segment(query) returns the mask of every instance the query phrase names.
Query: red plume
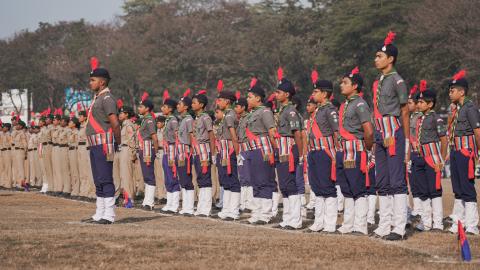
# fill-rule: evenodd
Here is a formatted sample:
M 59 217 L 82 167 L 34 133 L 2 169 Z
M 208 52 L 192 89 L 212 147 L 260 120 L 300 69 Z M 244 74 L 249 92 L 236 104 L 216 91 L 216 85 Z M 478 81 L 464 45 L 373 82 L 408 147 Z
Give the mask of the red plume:
M 51 113 L 51 109 L 49 106 L 46 112 L 47 115 L 50 115 Z
M 419 86 L 420 92 L 424 92 L 427 88 L 427 84 L 426 80 L 421 80 L 420 83 L 420 88 Z
M 314 83 L 318 80 L 318 74 L 317 70 L 313 70 L 311 74 L 311 78 L 313 84 Z
M 92 71 L 98 68 L 99 61 L 98 60 L 96 57 L 91 57 L 90 62 L 90 66 Z
M 156 118 L 156 116 L 154 112 L 152 110 L 151 115 L 153 120 L 157 119 Z
M 141 97 L 141 100 L 142 102 L 148 99 L 149 95 L 148 92 L 144 91 Z
M 283 78 L 283 70 L 280 66 L 277 70 L 277 77 L 278 81 L 281 81 Z
M 218 80 L 217 87 L 217 91 L 220 92 L 223 90 L 224 86 L 223 82 L 222 80 Z
M 164 102 L 170 98 L 168 90 L 169 89 L 165 89 L 163 93 L 163 102 Z
M 256 77 L 252 77 L 251 79 L 250 86 L 250 90 L 252 88 L 257 84 L 258 80 Z
M 351 75 L 354 75 L 359 73 L 359 69 L 358 66 L 356 67 L 351 71 Z
M 122 99 L 118 99 L 117 102 L 117 108 L 119 108 L 123 107 L 123 100 Z
M 240 91 L 236 91 L 235 96 L 237 100 L 239 100 L 241 95 Z
M 330 101 L 333 101 L 334 99 L 334 94 L 332 93 L 330 97 Z
M 31 127 L 35 126 L 35 121 L 32 120 L 30 124 Z
M 77 110 L 78 112 L 82 111 L 82 104 L 81 103 L 77 103 Z
M 386 46 L 392 44 L 396 36 L 395 32 L 389 31 L 386 38 L 385 37 L 384 44 Z
M 410 92 L 410 96 L 411 95 L 415 94 L 418 88 L 418 85 L 416 84 L 411 88 Z
M 15 117 L 15 112 L 13 110 L 11 113 L 12 118 L 14 115 Z
M 71 120 L 74 116 L 75 118 L 75 114 L 72 110 L 72 112 L 70 112 L 70 118 Z
M 207 93 L 207 91 L 205 90 L 200 90 L 200 92 L 199 90 L 197 94 L 200 95 L 206 95 Z
M 267 100 L 268 102 L 272 102 L 275 98 L 276 97 L 276 93 L 272 93 L 268 98 Z
M 458 80 L 464 78 L 466 75 L 466 70 L 461 70 L 453 76 L 453 80 Z
M 190 95 L 191 91 L 191 89 L 189 88 L 184 92 L 183 97 L 188 97 Z

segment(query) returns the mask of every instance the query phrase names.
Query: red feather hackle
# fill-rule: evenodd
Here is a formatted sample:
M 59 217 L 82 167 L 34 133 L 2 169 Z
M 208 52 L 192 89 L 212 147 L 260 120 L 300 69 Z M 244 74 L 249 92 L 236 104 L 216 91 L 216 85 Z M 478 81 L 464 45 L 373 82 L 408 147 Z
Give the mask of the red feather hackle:
M 256 77 L 252 77 L 251 79 L 250 86 L 250 90 L 252 88 L 257 84 L 258 80 Z
M 165 89 L 163 93 L 163 102 L 164 102 L 170 98 L 168 89 Z
M 410 95 L 412 95 L 416 93 L 418 88 L 418 86 L 416 83 L 410 90 Z
M 354 75 L 359 73 L 359 67 L 357 66 L 351 71 L 351 75 Z
M 419 88 L 420 92 L 424 92 L 427 88 L 427 84 L 426 80 L 422 80 L 421 79 Z
M 99 61 L 98 60 L 96 57 L 91 57 L 90 62 L 90 66 L 92 71 L 98 68 Z
M 392 44 L 396 36 L 396 33 L 392 32 L 394 31 L 389 31 L 384 41 L 384 45 L 386 45 L 384 46 Z
M 188 89 L 184 92 L 183 97 L 188 97 L 190 95 L 191 91 L 191 89 L 190 88 L 186 88 Z
M 223 82 L 222 80 L 218 80 L 217 85 L 217 91 L 220 92 L 223 90 L 224 86 Z
M 461 70 L 453 76 L 453 80 L 458 80 L 464 78 L 466 75 L 466 70 Z
M 141 97 L 141 100 L 142 102 L 148 99 L 149 95 L 148 92 L 144 91 Z
M 313 70 L 311 74 L 311 78 L 313 84 L 314 83 L 318 80 L 318 74 L 317 70 Z
M 123 106 L 123 100 L 122 99 L 118 99 L 117 102 L 117 108 L 122 108 Z
M 282 67 L 279 67 L 277 70 L 277 77 L 278 81 L 281 81 L 283 78 L 283 71 Z
M 239 100 L 241 96 L 241 95 L 240 91 L 237 90 L 235 94 L 236 99 Z

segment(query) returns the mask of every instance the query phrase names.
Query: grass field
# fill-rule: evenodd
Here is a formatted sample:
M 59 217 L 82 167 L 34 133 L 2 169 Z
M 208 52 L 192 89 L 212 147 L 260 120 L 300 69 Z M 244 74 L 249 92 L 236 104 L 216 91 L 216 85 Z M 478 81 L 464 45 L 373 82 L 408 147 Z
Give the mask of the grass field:
M 417 233 L 402 242 L 389 242 L 367 237 L 316 234 L 273 229 L 271 225 L 255 227 L 237 222 L 230 222 L 207 218 L 196 218 L 164 215 L 137 209 L 117 209 L 117 219 L 115 225 L 96 225 L 81 223 L 81 219 L 87 218 L 94 212 L 95 204 L 42 195 L 34 192 L 26 193 L 22 192 L 0 191 L 0 269 L 90 269 L 94 268 L 117 269 L 310 269 L 443 269 L 480 269 L 480 236 L 469 236 L 473 260 L 470 264 L 460 262 L 456 235 L 445 233 Z M 452 206 L 452 198 L 449 183 L 445 183 L 444 202 L 445 214 L 449 214 Z

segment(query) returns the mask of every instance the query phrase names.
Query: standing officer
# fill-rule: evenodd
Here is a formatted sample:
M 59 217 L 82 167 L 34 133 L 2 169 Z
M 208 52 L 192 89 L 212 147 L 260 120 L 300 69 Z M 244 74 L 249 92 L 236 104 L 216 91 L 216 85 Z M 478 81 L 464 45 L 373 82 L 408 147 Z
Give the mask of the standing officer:
M 480 144 L 480 116 L 477 105 L 467 96 L 469 87 L 468 82 L 465 77 L 466 73 L 463 69 L 455 75 L 449 83 L 449 95 L 453 105 L 452 118 L 448 126 L 451 151 L 450 158 L 452 177 L 452 186 L 455 198 L 454 210 L 452 214 L 453 219 L 453 223 L 450 231 L 455 234 L 458 230 L 457 224 L 460 219 L 465 225 L 466 232 L 470 234 L 479 234 L 478 225 L 479 219 L 477 203 L 477 195 L 475 187 L 475 161 L 478 157 L 478 147 Z
M 12 138 L 12 146 L 14 150 L 13 159 L 13 169 L 15 177 L 16 184 L 16 188 L 25 187 L 26 176 L 24 163 L 26 158 L 27 152 L 27 148 L 28 144 L 27 137 L 25 132 L 26 124 L 22 120 L 18 120 L 16 127 L 16 132 L 13 133 Z M 24 189 L 28 191 L 28 187 Z
M 187 90 L 177 105 L 177 111 L 179 114 L 179 120 L 180 120 L 177 137 L 179 142 L 176 145 L 176 161 L 178 177 L 182 191 L 182 209 L 179 213 L 188 216 L 192 216 L 194 213 L 195 189 L 192 180 L 192 156 L 193 152 L 191 146 L 191 138 L 193 135 L 193 124 L 194 120 L 189 112 L 192 102 L 191 98 L 189 97 L 190 89 Z
M 121 139 L 122 143 L 119 148 L 119 163 L 121 164 L 120 168 L 120 185 L 123 189 L 123 200 L 124 198 L 123 206 L 126 208 L 132 208 L 134 205 L 134 198 L 136 193 L 135 184 L 133 177 L 133 168 L 137 150 L 137 142 L 134 125 L 131 119 L 134 115 L 134 111 L 133 108 L 126 106 L 121 106 L 119 110 L 119 119 L 121 122 Z
M 298 189 L 296 180 L 297 172 L 299 166 L 303 172 L 303 143 L 301 131 L 302 127 L 301 119 L 297 110 L 291 101 L 296 92 L 294 85 L 287 78 L 279 78 L 280 80 L 278 84 L 275 96 L 280 105 L 278 116 L 277 129 L 278 131 L 276 143 L 278 147 L 277 154 L 278 159 L 276 166 L 280 189 L 283 197 L 283 220 L 279 226 L 286 229 L 298 229 L 302 227 L 301 205 L 301 196 Z
M 71 129 L 67 127 L 70 120 L 68 116 L 65 115 L 61 117 L 60 126 L 58 134 L 58 159 L 60 164 L 58 165 L 60 174 L 59 172 L 60 181 L 62 181 L 62 188 L 63 196 L 69 197 L 71 194 L 71 179 L 70 168 L 68 160 L 69 144 L 69 140 Z
M 224 115 L 219 124 L 219 133 L 217 138 L 220 148 L 220 160 L 217 159 L 219 171 L 219 179 L 224 190 L 223 195 L 223 205 L 222 209 L 218 214 L 219 217 L 223 219 L 231 219 L 235 220 L 239 218 L 240 196 L 240 183 L 238 177 L 237 159 L 239 153 L 239 148 L 237 135 L 236 131 L 238 124 L 237 116 L 232 106 L 236 99 L 235 94 L 229 91 L 224 90 L 219 93 L 217 105 L 220 110 L 222 110 Z
M 350 73 L 345 75 L 342 80 L 341 87 L 341 92 L 346 98 L 345 103 L 341 106 L 339 116 L 339 132 L 341 137 L 343 153 L 341 159 L 338 160 L 337 171 L 337 175 L 345 200 L 343 225 L 337 230 L 343 234 L 352 232 L 367 235 L 367 215 L 368 209 L 367 196 L 367 189 L 370 185 L 368 171 L 368 158 L 367 151 L 371 150 L 373 143 L 373 129 L 371 121 L 371 112 L 366 102 L 359 94 L 363 84 L 363 79 L 358 72 L 358 68 L 356 68 Z
M 389 32 L 387 37 L 376 53 L 375 66 L 381 73 L 380 78 L 373 83 L 373 96 L 374 118 L 376 131 L 375 136 L 376 185 L 379 196 L 379 214 L 380 218 L 378 227 L 375 231 L 374 237 L 383 237 L 387 240 L 405 240 L 405 229 L 407 221 L 407 198 L 406 163 L 410 160 L 409 155 L 410 149 L 409 134 L 410 130 L 409 126 L 408 91 L 404 80 L 397 72 L 394 67 L 397 60 L 398 50 L 393 44 L 395 33 Z
M 176 101 L 168 97 L 168 92 L 164 92 L 163 104 L 161 110 L 166 119 L 163 136 L 163 144 L 164 154 L 162 162 L 164 173 L 165 184 L 167 192 L 167 204 L 162 209 L 162 211 L 176 213 L 179 207 L 180 191 L 180 187 L 177 175 L 177 169 L 175 163 L 175 150 L 176 137 L 178 129 L 178 120 L 173 114 L 176 109 L 177 105 Z
M 116 99 L 112 95 L 108 86 L 110 79 L 110 75 L 106 69 L 95 67 L 90 74 L 90 88 L 95 94 L 93 101 L 88 114 L 87 121 L 86 133 L 90 149 L 90 162 L 97 195 L 96 206 L 96 212 L 92 217 L 93 222 L 99 224 L 113 224 L 115 216 L 114 210 L 115 204 L 115 187 L 113 181 L 113 157 L 116 145 L 121 143 L 120 131 L 120 127 L 117 115 Z
M 235 104 L 235 111 L 237 114 L 238 120 L 237 137 L 239 145 L 240 156 L 237 158 L 238 168 L 238 174 L 239 180 L 241 187 L 241 193 L 240 191 L 241 198 L 240 211 L 251 211 L 253 207 L 253 189 L 252 184 L 250 178 L 250 171 L 248 165 L 245 161 L 247 159 L 250 148 L 246 134 L 248 108 L 248 104 L 246 98 L 238 98 Z
M 337 211 L 336 170 L 336 138 L 338 138 L 338 115 L 336 107 L 329 101 L 333 91 L 333 84 L 327 80 L 314 80 L 313 85 L 314 89 L 312 95 L 313 99 L 316 103 L 316 110 L 312 113 L 310 122 L 308 126 L 309 149 L 308 160 L 308 179 L 312 190 L 311 195 L 314 199 L 315 205 L 315 222 L 309 229 L 315 232 L 322 230 L 326 232 L 332 233 L 336 231 Z
M 252 214 L 248 222 L 252 224 L 261 225 L 268 224 L 273 216 L 272 208 L 273 202 L 272 197 L 277 185 L 275 179 L 275 168 L 274 149 L 278 148 L 274 139 L 276 134 L 275 122 L 272 111 L 264 106 L 265 93 L 264 89 L 257 84 L 257 79 L 253 78 L 249 87 L 247 100 L 252 112 L 248 115 L 246 133 L 251 149 L 246 161 L 250 170 L 250 177 L 253 187 L 254 204 L 255 208 L 252 210 Z
M 195 113 L 196 117 L 193 128 L 194 134 L 192 138 L 192 143 L 194 152 L 193 161 L 197 177 L 197 181 L 199 189 L 197 208 L 194 215 L 207 217 L 211 214 L 212 200 L 212 177 L 211 170 L 212 158 L 216 156 L 215 137 L 213 131 L 212 119 L 204 110 L 208 103 L 208 100 L 204 91 L 200 91 L 192 98 L 192 109 Z
M 78 164 L 78 129 L 80 125 L 79 121 L 76 117 L 72 116 L 69 120 L 68 127 L 70 130 L 68 138 L 68 154 L 69 168 L 71 183 L 71 196 L 74 198 L 78 198 L 80 191 L 80 186 Z
M 12 154 L 11 146 L 12 142 L 11 129 L 11 124 L 9 123 L 3 123 L 2 128 L 4 135 L 2 147 L 3 160 L 4 170 L 3 169 L 4 175 L 4 182 L 3 187 L 8 188 L 6 189 L 12 188 L 12 159 L 13 161 Z
M 158 141 L 156 135 L 156 127 L 155 122 L 152 116 L 152 112 L 154 107 L 153 102 L 148 99 L 142 100 L 138 108 L 138 112 L 142 121 L 137 134 L 139 145 L 139 150 L 138 155 L 139 155 L 143 178 L 145 185 L 145 196 L 142 205 L 145 210 L 154 210 L 156 186 L 154 171 L 154 162 L 156 153 L 158 149 Z

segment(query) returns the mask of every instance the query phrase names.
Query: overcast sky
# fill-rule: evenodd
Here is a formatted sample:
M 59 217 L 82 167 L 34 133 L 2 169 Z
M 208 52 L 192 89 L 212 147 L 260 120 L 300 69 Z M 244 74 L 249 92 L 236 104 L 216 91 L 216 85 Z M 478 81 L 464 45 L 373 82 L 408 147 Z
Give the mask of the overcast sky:
M 111 21 L 115 15 L 122 15 L 122 10 L 123 0 L 0 0 L 0 39 L 4 39 L 10 37 L 15 33 L 23 29 L 27 29 L 34 31 L 38 26 L 38 22 L 50 22 L 78 20 L 82 18 L 89 22 L 94 22 Z

